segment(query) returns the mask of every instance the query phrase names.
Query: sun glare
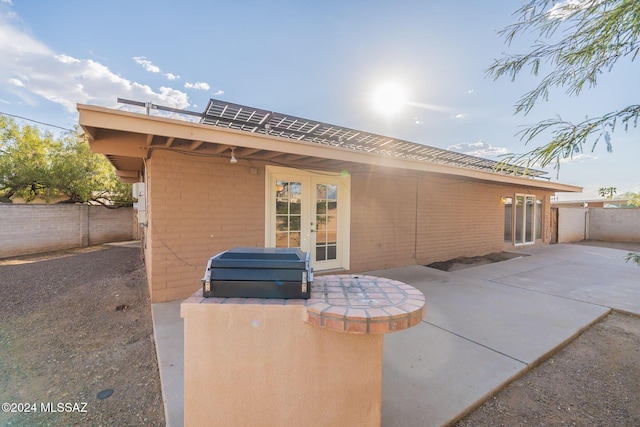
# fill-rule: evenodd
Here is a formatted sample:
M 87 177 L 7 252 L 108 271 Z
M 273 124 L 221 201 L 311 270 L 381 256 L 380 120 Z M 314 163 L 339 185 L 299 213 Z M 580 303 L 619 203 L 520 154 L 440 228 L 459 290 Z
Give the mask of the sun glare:
M 402 86 L 395 82 L 391 82 L 379 86 L 373 94 L 373 107 L 379 112 L 385 115 L 392 115 L 398 113 L 408 102 L 406 91 Z

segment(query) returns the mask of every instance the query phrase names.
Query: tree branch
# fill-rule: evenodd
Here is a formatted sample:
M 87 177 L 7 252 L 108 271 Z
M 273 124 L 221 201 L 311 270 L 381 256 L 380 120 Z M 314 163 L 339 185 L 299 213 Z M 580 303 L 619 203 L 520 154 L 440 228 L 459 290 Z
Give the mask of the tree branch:
M 509 169 L 506 163 L 514 167 L 545 167 L 555 161 L 555 169 L 559 168 L 559 162 L 563 159 L 572 158 L 574 154 L 583 153 L 585 146 L 591 145 L 591 153 L 600 141 L 604 137 L 607 151 L 612 153 L 611 134 L 615 131 L 616 125 L 621 124 L 627 130 L 629 126 L 637 127 L 640 116 L 640 105 L 634 105 L 606 114 L 600 117 L 585 120 L 579 123 L 575 123 L 564 120 L 560 117 L 544 120 L 522 130 L 517 134 L 526 145 L 545 132 L 551 132 L 550 142 L 544 146 L 536 148 L 524 154 L 510 154 L 503 156 L 500 167 Z

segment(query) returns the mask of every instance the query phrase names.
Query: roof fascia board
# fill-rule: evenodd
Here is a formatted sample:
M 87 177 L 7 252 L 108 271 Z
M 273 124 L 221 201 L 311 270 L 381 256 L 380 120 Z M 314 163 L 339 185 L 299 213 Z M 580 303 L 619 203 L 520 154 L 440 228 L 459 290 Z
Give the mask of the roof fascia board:
M 491 173 L 457 166 L 429 163 L 412 160 L 389 157 L 337 147 L 296 140 L 292 141 L 278 137 L 225 128 L 219 128 L 209 125 L 162 117 L 152 116 L 88 105 L 78 104 L 77 107 L 80 114 L 79 120 L 81 127 L 110 129 L 133 134 L 156 135 L 242 147 L 322 158 L 339 161 L 360 163 L 374 166 L 395 168 L 472 178 L 486 181 L 552 190 L 562 192 L 582 192 L 582 187 L 495 173 Z M 108 154 L 131 155 L 118 152 Z M 137 146 L 135 151 L 139 153 L 141 147 Z M 97 142 L 92 140 L 92 147 Z M 106 149 L 101 147 L 100 153 Z

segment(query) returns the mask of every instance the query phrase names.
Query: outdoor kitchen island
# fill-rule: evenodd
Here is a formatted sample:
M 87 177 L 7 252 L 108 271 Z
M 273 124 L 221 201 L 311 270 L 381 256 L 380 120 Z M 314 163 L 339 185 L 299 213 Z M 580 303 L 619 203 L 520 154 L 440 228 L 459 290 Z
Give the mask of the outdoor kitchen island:
M 390 279 L 361 275 L 330 275 L 316 277 L 311 287 L 311 299 L 205 298 L 201 289 L 181 304 L 181 315 L 184 319 L 184 420 L 186 426 L 221 425 L 271 426 L 290 425 L 319 426 L 379 426 L 381 422 L 383 337 L 385 333 L 399 331 L 416 325 L 424 318 L 426 306 L 424 295 L 412 286 Z

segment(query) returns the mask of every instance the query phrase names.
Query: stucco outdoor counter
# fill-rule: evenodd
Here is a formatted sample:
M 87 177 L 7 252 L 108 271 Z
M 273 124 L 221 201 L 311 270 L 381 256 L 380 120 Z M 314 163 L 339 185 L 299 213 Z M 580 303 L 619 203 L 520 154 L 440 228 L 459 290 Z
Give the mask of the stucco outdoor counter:
M 385 333 L 398 331 L 417 325 L 425 316 L 426 304 L 423 293 L 409 285 L 389 279 L 363 275 L 329 275 L 316 277 L 311 286 L 311 299 L 203 298 L 201 289 L 181 304 L 181 314 L 184 319 L 185 337 L 184 347 L 185 425 L 295 425 L 316 426 L 341 425 L 379 426 L 381 422 L 383 337 Z

